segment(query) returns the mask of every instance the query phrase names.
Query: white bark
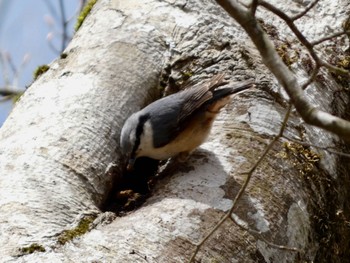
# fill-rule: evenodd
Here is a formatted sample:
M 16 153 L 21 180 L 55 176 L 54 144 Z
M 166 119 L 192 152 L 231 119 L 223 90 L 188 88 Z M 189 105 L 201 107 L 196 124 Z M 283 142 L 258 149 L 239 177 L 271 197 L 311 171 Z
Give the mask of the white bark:
M 241 172 L 251 167 L 279 129 L 285 113 L 285 97 L 277 92 L 277 84 L 262 64 L 256 51 L 239 26 L 213 1 L 137 1 L 99 0 L 66 51 L 68 58 L 52 62 L 51 69 L 37 80 L 21 99 L 2 128 L 0 136 L 0 254 L 5 262 L 184 262 L 189 259 L 194 248 L 193 244 L 201 240 L 230 207 L 245 177 Z M 63 245 L 57 244 L 57 235 L 87 213 L 98 213 L 116 178 L 111 178 L 108 167 L 115 162 L 118 175 L 121 171 L 119 147 L 119 133 L 125 118 L 155 97 L 160 74 L 167 67 L 176 81 L 182 73 L 191 73 L 196 81 L 218 72 L 226 72 L 232 81 L 250 78 L 257 79 L 258 89 L 236 96 L 234 102 L 224 109 L 215 123 L 209 141 L 193 154 L 189 161 L 172 169 L 171 175 L 158 182 L 151 196 L 141 208 L 109 223 L 114 217 L 109 213 L 99 215 L 97 226 L 85 235 Z M 277 244 L 297 247 L 301 250 L 300 254 L 272 248 L 243 231 L 228 221 L 212 236 L 201 250 L 197 258 L 204 262 L 294 262 L 298 260 L 315 260 L 323 251 L 314 220 L 317 206 L 322 210 L 330 208 L 329 191 L 336 189 L 334 181 L 340 179 L 333 167 L 344 167 L 325 151 L 319 163 L 308 176 L 301 176 L 292 159 L 280 157 L 284 149 L 281 141 L 273 149 L 266 160 L 256 172 L 235 213 L 239 221 L 262 233 L 268 239 Z M 285 132 L 292 138 L 301 138 L 303 132 L 307 141 L 322 143 L 339 142 L 331 134 L 305 126 L 294 113 Z M 327 99 L 328 90 L 320 89 L 315 86 L 313 94 L 324 107 L 330 108 L 331 101 Z M 18 249 L 39 243 L 46 251 L 22 256 Z M 337 209 L 347 207 L 344 201 L 347 197 L 344 190 L 328 212 L 335 213 Z M 330 78 L 323 83 L 338 88 Z M 311 15 L 309 23 L 315 23 Z
M 15 108 L 1 130 L 1 150 L 0 161 L 1 165 L 0 220 L 2 229 L 0 254 L 14 255 L 19 247 L 27 246 L 35 242 L 45 245 L 51 245 L 56 241 L 53 237 L 59 233 L 80 214 L 92 210 L 98 211 L 98 207 L 104 201 L 114 179 L 106 174 L 107 167 L 118 158 L 119 130 L 125 118 L 142 105 L 146 100 L 150 100 L 150 87 L 154 88 L 157 84 L 165 47 L 162 42 L 151 41 L 159 34 L 142 25 L 131 27 L 139 17 L 141 8 L 136 8 L 134 12 L 124 7 L 124 15 L 117 10 L 118 2 L 101 1 L 97 5 L 84 27 L 79 31 L 66 51 L 68 58 L 52 62 L 51 69 L 29 88 Z M 153 48 L 158 51 L 149 56 L 144 54 Z

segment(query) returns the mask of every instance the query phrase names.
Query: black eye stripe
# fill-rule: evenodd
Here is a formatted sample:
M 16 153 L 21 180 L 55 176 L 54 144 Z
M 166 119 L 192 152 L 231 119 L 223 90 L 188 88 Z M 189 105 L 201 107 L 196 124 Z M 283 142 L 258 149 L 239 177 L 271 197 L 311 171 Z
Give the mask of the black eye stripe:
M 138 124 L 136 128 L 135 139 L 135 143 L 131 154 L 131 158 L 134 158 L 135 156 L 136 151 L 138 148 L 140 144 L 140 138 L 142 134 L 144 129 L 144 125 L 146 121 L 150 119 L 150 117 L 147 113 L 146 115 L 141 115 L 139 118 L 139 120 Z

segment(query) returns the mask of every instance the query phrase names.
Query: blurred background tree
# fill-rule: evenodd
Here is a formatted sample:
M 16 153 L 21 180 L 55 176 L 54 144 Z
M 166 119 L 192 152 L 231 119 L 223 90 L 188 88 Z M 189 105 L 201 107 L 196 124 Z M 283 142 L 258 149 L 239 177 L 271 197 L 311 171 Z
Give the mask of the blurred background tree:
M 29 1 L 13 0 L 0 0 L 0 126 L 2 125 L 11 110 L 15 100 L 33 81 L 33 73 L 38 66 L 48 64 L 63 52 L 73 36 L 76 19 L 86 2 L 86 0 L 33 0 Z

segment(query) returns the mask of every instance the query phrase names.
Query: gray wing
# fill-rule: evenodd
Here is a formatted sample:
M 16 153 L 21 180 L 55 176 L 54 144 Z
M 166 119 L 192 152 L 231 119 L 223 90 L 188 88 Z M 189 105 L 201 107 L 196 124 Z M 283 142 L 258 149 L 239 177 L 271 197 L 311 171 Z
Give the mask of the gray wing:
M 158 100 L 146 107 L 148 111 L 152 112 L 151 117 L 152 128 L 158 132 L 153 134 L 154 147 L 158 148 L 164 146 L 177 137 L 177 136 L 186 126 L 193 116 L 192 114 L 206 102 L 210 100 L 213 95 L 212 90 L 221 85 L 227 84 L 223 80 L 224 76 L 220 74 L 215 76 L 208 82 L 204 84 L 200 84 L 193 87 Z
M 189 93 L 186 101 L 183 106 L 183 111 L 182 109 L 181 114 L 179 117 L 179 121 L 184 120 L 196 110 L 206 102 L 211 99 L 213 95 L 212 91 L 216 88 L 227 83 L 228 82 L 224 82 L 224 76 L 223 74 L 219 74 L 210 79 L 210 81 L 203 84 L 198 84 L 195 86 L 189 89 L 184 91 L 184 92 L 188 91 Z

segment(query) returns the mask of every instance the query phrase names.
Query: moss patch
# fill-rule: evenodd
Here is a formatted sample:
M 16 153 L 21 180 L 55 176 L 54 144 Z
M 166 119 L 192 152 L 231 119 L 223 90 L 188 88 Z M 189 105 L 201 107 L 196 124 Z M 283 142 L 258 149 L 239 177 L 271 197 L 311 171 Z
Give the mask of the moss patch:
M 273 42 L 277 52 L 285 64 L 289 67 L 298 61 L 300 57 L 300 50 L 296 48 L 293 48 L 292 43 L 289 42 L 280 38 L 278 28 L 273 25 L 265 22 L 261 19 L 258 19 L 258 22 L 264 31 L 266 32 Z
M 47 71 L 48 71 L 50 67 L 49 66 L 45 64 L 45 65 L 38 66 L 35 70 L 33 74 L 34 80 L 35 80 L 41 75 Z
M 327 59 L 330 64 L 334 65 L 342 70 L 346 70 L 343 72 L 347 72 L 347 74 L 345 74 L 339 71 L 339 72 L 335 71 L 331 71 L 331 74 L 334 78 L 337 83 L 341 85 L 344 89 L 344 90 L 349 91 L 350 89 L 350 76 L 349 78 L 348 73 L 350 70 L 350 48 L 344 50 L 344 47 L 346 44 L 345 38 L 341 38 L 337 39 L 334 39 L 329 45 L 325 51 L 327 53 L 328 59 Z
M 312 216 L 310 217 L 312 230 L 313 235 L 309 238 L 315 238 L 320 247 L 317 249 L 314 262 L 319 262 L 323 263 L 330 262 L 339 263 L 344 262 L 344 258 L 349 258 L 350 230 L 349 210 L 341 202 L 347 203 L 347 198 L 342 201 L 342 199 L 349 194 L 341 195 L 338 189 L 345 189 L 339 184 L 338 179 L 335 180 L 323 170 L 318 168 L 321 157 L 318 153 L 313 152 L 309 147 L 296 143 L 290 142 L 286 142 L 282 151 L 278 153 L 278 157 L 284 159 L 293 165 L 299 172 L 303 190 L 309 198 L 308 203 L 308 210 Z M 348 174 L 343 173 L 345 177 Z
M 87 3 L 79 15 L 77 19 L 77 21 L 75 27 L 75 31 L 78 31 L 85 19 L 90 12 L 92 8 L 95 4 L 98 1 L 96 0 L 91 0 L 87 2 Z
M 289 67 L 294 63 L 298 61 L 299 57 L 299 52 L 297 49 L 293 49 L 290 43 L 285 41 L 277 46 L 276 49 L 277 52 L 282 59 L 285 64 Z
M 336 66 L 349 71 L 350 69 L 350 55 L 348 54 L 338 54 L 338 56 L 334 59 L 335 61 Z M 349 90 L 350 88 L 350 84 L 349 77 L 345 75 L 341 75 L 334 72 L 331 72 L 332 75 L 338 83 L 344 87 L 344 89 Z
M 42 246 L 36 243 L 33 243 L 32 245 L 25 247 L 20 248 L 20 252 L 22 252 L 24 254 L 31 254 L 35 252 L 45 252 L 45 248 Z
M 300 144 L 291 142 L 285 142 L 284 145 L 285 151 L 283 152 L 278 153 L 279 157 L 290 160 L 292 164 L 299 172 L 302 176 L 306 176 L 313 171 L 315 167 L 319 162 L 321 158 L 322 157 L 318 154 L 309 149 L 309 147 L 306 147 Z
M 60 56 L 61 59 L 63 59 L 67 58 L 68 54 L 66 53 L 61 53 Z
M 88 217 L 84 217 L 75 228 L 68 230 L 64 230 L 60 235 L 58 238 L 58 242 L 63 245 L 64 244 L 72 240 L 77 237 L 81 236 L 87 232 L 89 231 L 90 224 L 95 220 L 96 216 L 86 216 Z

